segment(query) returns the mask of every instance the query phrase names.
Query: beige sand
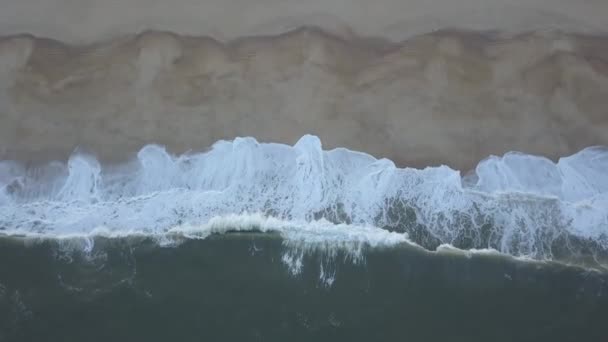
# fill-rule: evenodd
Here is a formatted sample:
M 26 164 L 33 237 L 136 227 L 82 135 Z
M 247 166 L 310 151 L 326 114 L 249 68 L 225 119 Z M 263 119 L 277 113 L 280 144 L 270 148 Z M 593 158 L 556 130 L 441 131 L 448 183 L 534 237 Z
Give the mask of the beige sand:
M 466 171 L 486 156 L 514 150 L 556 157 L 569 154 L 591 145 L 608 144 L 608 37 L 544 32 L 505 37 L 450 31 L 418 36 L 398 44 L 335 36 L 316 29 L 302 29 L 279 35 L 241 39 L 224 44 L 210 38 L 184 36 L 153 31 L 86 46 L 69 46 L 56 41 L 25 36 L 4 37 L 0 42 L 0 157 L 30 160 L 66 157 L 77 146 L 88 148 L 105 159 L 120 160 L 129 157 L 144 144 L 154 142 L 168 145 L 174 152 L 206 148 L 217 139 L 251 135 L 265 141 L 295 142 L 303 133 L 319 134 L 326 148 L 342 146 L 393 159 L 400 165 L 421 166 L 445 163 Z

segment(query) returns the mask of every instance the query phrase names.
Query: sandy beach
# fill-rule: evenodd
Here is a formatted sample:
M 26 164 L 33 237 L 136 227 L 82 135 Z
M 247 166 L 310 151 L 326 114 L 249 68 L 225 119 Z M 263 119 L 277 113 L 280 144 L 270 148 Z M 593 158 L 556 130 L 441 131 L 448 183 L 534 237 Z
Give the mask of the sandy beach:
M 217 140 L 251 135 L 260 140 L 293 143 L 304 134 L 318 134 L 326 148 L 346 147 L 390 158 L 403 167 L 446 164 L 466 171 L 486 156 L 514 150 L 556 158 L 571 154 L 587 146 L 608 144 L 608 20 L 608 3 L 603 1 L 545 0 L 522 1 L 440 0 L 382 0 L 373 4 L 357 0 L 304 1 L 206 1 L 178 0 L 172 3 L 148 0 L 106 1 L 9 1 L 0 10 L 0 139 L 0 158 L 27 161 L 64 159 L 77 148 L 95 153 L 103 160 L 122 161 L 147 143 L 165 144 L 173 152 L 206 149 Z

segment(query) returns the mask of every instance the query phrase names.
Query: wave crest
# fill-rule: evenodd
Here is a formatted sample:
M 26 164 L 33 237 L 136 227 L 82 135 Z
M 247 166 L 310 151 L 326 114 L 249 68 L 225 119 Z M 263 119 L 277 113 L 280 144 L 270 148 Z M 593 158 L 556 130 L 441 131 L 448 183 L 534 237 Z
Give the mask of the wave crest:
M 372 226 L 399 233 L 428 249 L 436 249 L 444 243 L 466 249 L 490 248 L 516 256 L 579 262 L 594 261 L 604 263 L 608 248 L 608 180 L 602 173 L 608 166 L 608 151 L 598 147 L 589 148 L 553 163 L 547 158 L 511 152 L 502 157 L 490 157 L 479 163 L 474 174 L 462 177 L 459 171 L 444 166 L 421 169 L 397 168 L 392 161 L 340 148 L 324 152 L 319 138 L 307 134 L 293 146 L 271 143 L 260 143 L 252 138 L 238 138 L 232 141 L 219 141 L 207 152 L 173 156 L 161 146 L 149 145 L 140 150 L 135 160 L 125 164 L 110 166 L 101 165 L 94 157 L 80 153 L 74 154 L 66 164 L 55 162 L 39 168 L 27 168 L 15 162 L 0 162 L 0 226 L 4 234 L 52 237 L 88 234 L 102 227 L 109 234 L 168 234 L 176 227 L 204 225 L 219 216 L 252 212 L 287 221 L 304 224 L 323 219 L 347 227 Z M 330 230 L 319 228 L 318 235 L 331 239 Z

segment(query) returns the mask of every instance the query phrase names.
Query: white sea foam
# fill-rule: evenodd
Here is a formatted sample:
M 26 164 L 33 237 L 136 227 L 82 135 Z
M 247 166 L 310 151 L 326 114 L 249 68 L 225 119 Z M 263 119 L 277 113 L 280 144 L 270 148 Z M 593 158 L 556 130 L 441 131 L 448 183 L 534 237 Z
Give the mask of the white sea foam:
M 362 246 L 383 246 L 405 241 L 406 235 L 388 231 L 410 232 L 413 241 L 432 249 L 444 243 L 467 249 L 490 249 L 516 256 L 544 259 L 552 258 L 557 244 L 569 249 L 581 241 L 595 253 L 605 253 L 608 248 L 608 151 L 597 147 L 589 148 L 555 163 L 545 158 L 510 152 L 502 157 L 490 157 L 479 163 L 474 176 L 463 179 L 458 171 L 445 166 L 417 169 L 396 167 L 391 161 L 344 149 L 323 151 L 318 137 L 306 135 L 293 146 L 257 142 L 253 137 L 217 142 L 209 152 L 172 156 L 162 146 L 149 145 L 141 149 L 133 162 L 117 166 L 102 166 L 95 158 L 81 153 L 73 155 L 66 164 L 55 162 L 40 168 L 29 169 L 10 161 L 0 162 L 0 228 L 3 234 L 55 238 L 92 235 L 115 236 L 143 235 L 200 238 L 230 230 L 276 231 L 289 242 L 300 241 L 308 245 L 341 244 L 355 251 Z

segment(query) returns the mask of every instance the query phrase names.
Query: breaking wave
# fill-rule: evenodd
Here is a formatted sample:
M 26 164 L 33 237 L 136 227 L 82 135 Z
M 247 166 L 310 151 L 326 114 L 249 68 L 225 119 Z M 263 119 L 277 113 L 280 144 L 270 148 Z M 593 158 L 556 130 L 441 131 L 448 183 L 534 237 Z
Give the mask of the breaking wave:
M 0 161 L 0 232 L 8 236 L 22 236 L 48 239 L 94 236 L 122 237 L 134 235 L 156 237 L 161 242 L 173 241 L 177 238 L 204 238 L 208 235 L 238 230 L 279 232 L 287 244 L 330 245 L 357 251 L 366 246 L 390 246 L 410 241 L 430 250 L 446 249 L 447 244 L 463 250 L 489 249 L 514 256 L 542 260 L 552 260 L 605 267 L 608 249 L 608 150 L 598 147 L 591 147 L 555 163 L 543 157 L 512 152 L 500 157 L 492 156 L 480 162 L 473 173 L 462 176 L 459 171 L 443 166 L 420 169 L 396 167 L 392 161 L 341 148 L 324 152 L 317 136 L 306 135 L 293 146 L 273 143 L 260 143 L 252 138 L 237 138 L 232 141 L 219 141 L 207 152 L 173 156 L 161 146 L 149 145 L 142 148 L 131 162 L 118 165 L 101 165 L 93 156 L 75 152 L 66 163 L 54 162 L 38 167 L 28 167 L 13 161 Z

